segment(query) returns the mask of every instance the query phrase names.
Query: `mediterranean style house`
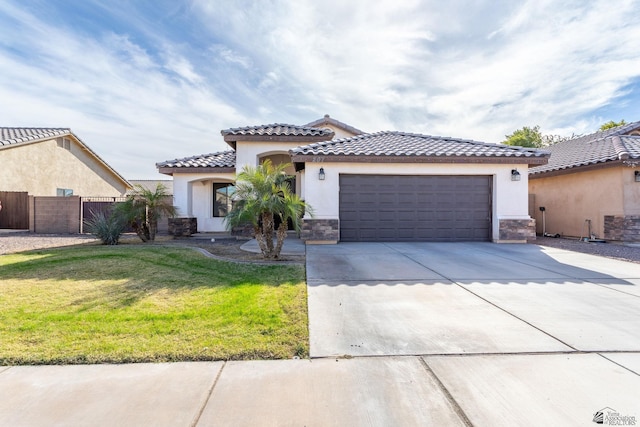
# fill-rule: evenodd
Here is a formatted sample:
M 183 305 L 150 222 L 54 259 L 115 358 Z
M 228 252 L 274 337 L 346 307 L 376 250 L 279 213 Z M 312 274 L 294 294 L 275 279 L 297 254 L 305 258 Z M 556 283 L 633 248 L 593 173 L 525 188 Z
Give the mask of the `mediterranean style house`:
M 549 147 L 551 155 L 547 164 L 533 167 L 529 171 L 529 189 L 533 214 L 537 218 L 538 233 L 545 231 L 550 234 L 577 237 L 596 237 L 601 239 L 634 242 L 640 241 L 640 122 L 634 122 L 625 125 L 568 140 Z M 542 212 L 539 208 L 544 208 L 546 231 L 542 227 Z
M 185 217 L 196 219 L 198 232 L 225 231 L 224 219 L 232 204 L 236 174 L 246 165 L 257 165 L 269 158 L 275 164 L 291 164 L 287 172 L 293 176 L 293 188 L 313 209 L 313 215 L 305 214 L 301 236 L 307 243 L 335 243 L 339 241 L 473 241 L 522 242 L 535 237 L 535 222 L 528 214 L 528 167 L 546 164 L 549 154 L 543 151 L 455 138 L 424 135 L 393 131 L 367 133 L 325 115 L 320 119 L 304 125 L 276 124 L 232 128 L 220 131 L 230 150 L 157 163 L 158 172 L 173 176 L 174 203 Z
M 0 191 L 15 192 L 27 192 L 32 196 L 67 196 L 116 197 L 124 195 L 131 186 L 126 180 L 93 151 L 76 135 L 69 128 L 20 128 L 0 127 Z

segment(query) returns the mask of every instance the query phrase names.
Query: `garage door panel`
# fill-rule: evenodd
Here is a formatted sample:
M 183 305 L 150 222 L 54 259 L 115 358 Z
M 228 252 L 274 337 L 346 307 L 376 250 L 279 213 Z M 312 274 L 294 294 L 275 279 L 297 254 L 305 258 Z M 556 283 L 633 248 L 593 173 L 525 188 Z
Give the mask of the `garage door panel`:
M 341 240 L 346 241 L 483 241 L 490 240 L 491 192 L 491 178 L 487 176 L 403 176 L 369 175 L 340 175 L 340 218 Z

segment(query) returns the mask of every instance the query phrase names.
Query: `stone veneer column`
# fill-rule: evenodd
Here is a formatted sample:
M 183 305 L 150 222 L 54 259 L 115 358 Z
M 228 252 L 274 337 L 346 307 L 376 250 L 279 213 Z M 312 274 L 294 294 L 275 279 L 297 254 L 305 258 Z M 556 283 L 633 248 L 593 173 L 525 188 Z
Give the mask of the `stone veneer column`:
M 640 216 L 636 215 L 604 215 L 604 239 L 629 242 L 640 242 Z
M 535 231 L 535 219 L 499 219 L 499 236 L 498 243 L 523 243 L 529 240 L 535 240 L 536 236 Z
M 187 218 L 168 218 L 168 233 L 176 237 L 188 237 L 193 234 L 197 233 L 197 218 L 185 217 Z
M 339 219 L 304 219 L 301 232 L 299 237 L 307 244 L 336 244 L 339 240 L 340 236 Z

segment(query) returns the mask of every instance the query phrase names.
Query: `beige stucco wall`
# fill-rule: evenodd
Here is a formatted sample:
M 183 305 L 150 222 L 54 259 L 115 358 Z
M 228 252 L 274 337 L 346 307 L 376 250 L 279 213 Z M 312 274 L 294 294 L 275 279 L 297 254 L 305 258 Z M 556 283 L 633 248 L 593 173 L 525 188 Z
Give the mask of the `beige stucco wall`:
M 623 189 L 624 211 L 625 215 L 640 215 L 640 182 L 635 182 L 635 173 L 636 169 L 628 167 L 620 166 L 620 173 Z
M 15 145 L 0 149 L 0 190 L 7 191 L 27 191 L 30 195 L 39 196 L 56 196 L 56 188 L 72 189 L 74 195 L 85 197 L 91 196 L 108 197 L 115 197 L 123 195 L 127 190 L 126 185 L 77 142 L 72 138 L 67 138 L 71 141 L 70 150 L 58 146 L 56 139 L 33 143 Z
M 588 233 L 585 220 L 590 219 L 593 233 L 602 238 L 604 234 L 604 215 L 623 215 L 634 209 L 639 213 L 640 197 L 640 183 L 634 183 L 633 169 L 622 166 L 613 167 L 544 178 L 529 179 L 529 193 L 534 195 L 535 201 L 534 211 L 538 233 L 542 233 L 543 229 L 542 213 L 538 208 L 543 205 L 546 209 L 546 233 L 577 237 L 587 237 Z

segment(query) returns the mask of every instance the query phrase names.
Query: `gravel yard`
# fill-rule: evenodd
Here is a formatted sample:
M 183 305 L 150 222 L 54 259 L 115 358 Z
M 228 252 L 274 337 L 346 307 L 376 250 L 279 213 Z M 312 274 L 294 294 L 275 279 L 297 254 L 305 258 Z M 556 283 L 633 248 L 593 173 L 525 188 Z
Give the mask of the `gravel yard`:
M 623 260 L 636 263 L 640 263 L 640 246 L 632 246 L 615 243 L 594 243 L 584 242 L 577 239 L 558 238 L 546 237 L 538 237 L 534 244 L 573 251 L 601 256 L 611 258 Z
M 86 235 L 64 235 L 42 234 L 32 234 L 25 231 L 20 233 L 12 233 L 0 234 L 0 255 L 5 254 L 31 250 L 74 245 L 97 242 L 97 239 L 92 236 Z

